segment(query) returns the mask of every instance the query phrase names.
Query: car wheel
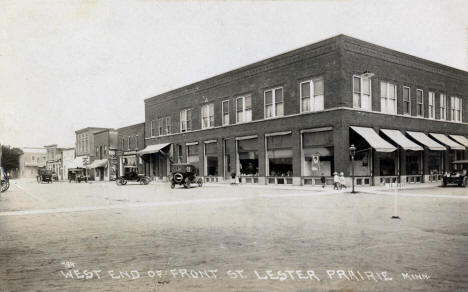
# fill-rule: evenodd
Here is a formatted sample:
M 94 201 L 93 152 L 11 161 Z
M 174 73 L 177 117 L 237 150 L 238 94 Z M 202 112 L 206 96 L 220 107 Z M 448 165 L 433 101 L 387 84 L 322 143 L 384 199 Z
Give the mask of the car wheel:
M 146 185 L 148 185 L 150 181 L 149 178 L 144 178 L 143 180 L 143 184 Z
M 126 185 L 127 184 L 127 180 L 126 179 L 122 179 L 121 182 L 122 185 Z
M 175 173 L 173 177 L 173 180 L 177 183 L 179 183 L 183 181 L 183 175 L 180 173 Z
M 203 183 L 203 181 L 200 177 L 197 182 L 198 186 L 201 187 L 202 187 Z
M 466 188 L 467 186 L 468 188 L 468 177 L 465 177 L 463 181 L 463 182 L 462 186 Z
M 173 183 L 171 183 L 171 187 L 170 185 L 171 189 L 173 189 L 175 188 L 175 184 Z

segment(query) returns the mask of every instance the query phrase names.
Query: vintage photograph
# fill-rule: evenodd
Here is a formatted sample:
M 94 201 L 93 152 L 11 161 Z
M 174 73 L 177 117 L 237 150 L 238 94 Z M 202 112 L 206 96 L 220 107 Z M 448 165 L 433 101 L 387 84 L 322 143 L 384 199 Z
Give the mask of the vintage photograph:
M 341 292 L 364 291 L 468 291 L 468 1 L 462 0 L 369 1 L 365 0 L 218 1 L 0 0 L 0 292 L 23 291 L 241 291 Z

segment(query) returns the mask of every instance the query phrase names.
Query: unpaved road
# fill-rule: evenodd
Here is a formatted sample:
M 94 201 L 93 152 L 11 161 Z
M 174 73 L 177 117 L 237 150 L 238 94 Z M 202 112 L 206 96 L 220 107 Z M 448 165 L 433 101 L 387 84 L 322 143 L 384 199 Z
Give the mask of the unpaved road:
M 380 194 L 352 194 L 327 191 L 275 190 L 271 188 L 225 187 L 209 187 L 171 190 L 165 185 L 131 186 L 119 187 L 112 183 L 80 184 L 59 183 L 50 185 L 19 180 L 0 200 L 0 291 L 464 291 L 468 290 L 468 193 L 464 190 L 451 191 L 436 189 L 401 191 L 414 196 L 399 196 L 399 220 L 392 220 L 393 196 Z

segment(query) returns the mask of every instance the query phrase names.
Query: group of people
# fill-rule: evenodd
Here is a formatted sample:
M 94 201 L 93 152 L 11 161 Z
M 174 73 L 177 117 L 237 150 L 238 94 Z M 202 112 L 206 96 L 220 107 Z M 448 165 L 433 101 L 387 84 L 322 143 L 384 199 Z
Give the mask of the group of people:
M 346 189 L 346 186 L 344 174 L 345 173 L 341 172 L 338 175 L 338 172 L 334 172 L 333 175 L 333 180 L 334 190 L 339 190 Z M 322 174 L 321 178 L 322 188 L 325 188 L 326 183 L 326 179 L 323 173 Z

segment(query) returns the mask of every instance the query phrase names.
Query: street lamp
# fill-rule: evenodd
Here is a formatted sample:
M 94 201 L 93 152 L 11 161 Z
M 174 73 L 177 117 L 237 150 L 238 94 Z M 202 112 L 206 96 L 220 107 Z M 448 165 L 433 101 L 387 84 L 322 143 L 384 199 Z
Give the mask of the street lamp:
M 356 152 L 356 147 L 352 144 L 349 149 L 350 154 L 352 163 L 352 192 L 350 193 L 358 193 L 355 191 L 354 184 L 355 184 L 354 181 L 354 159 Z

